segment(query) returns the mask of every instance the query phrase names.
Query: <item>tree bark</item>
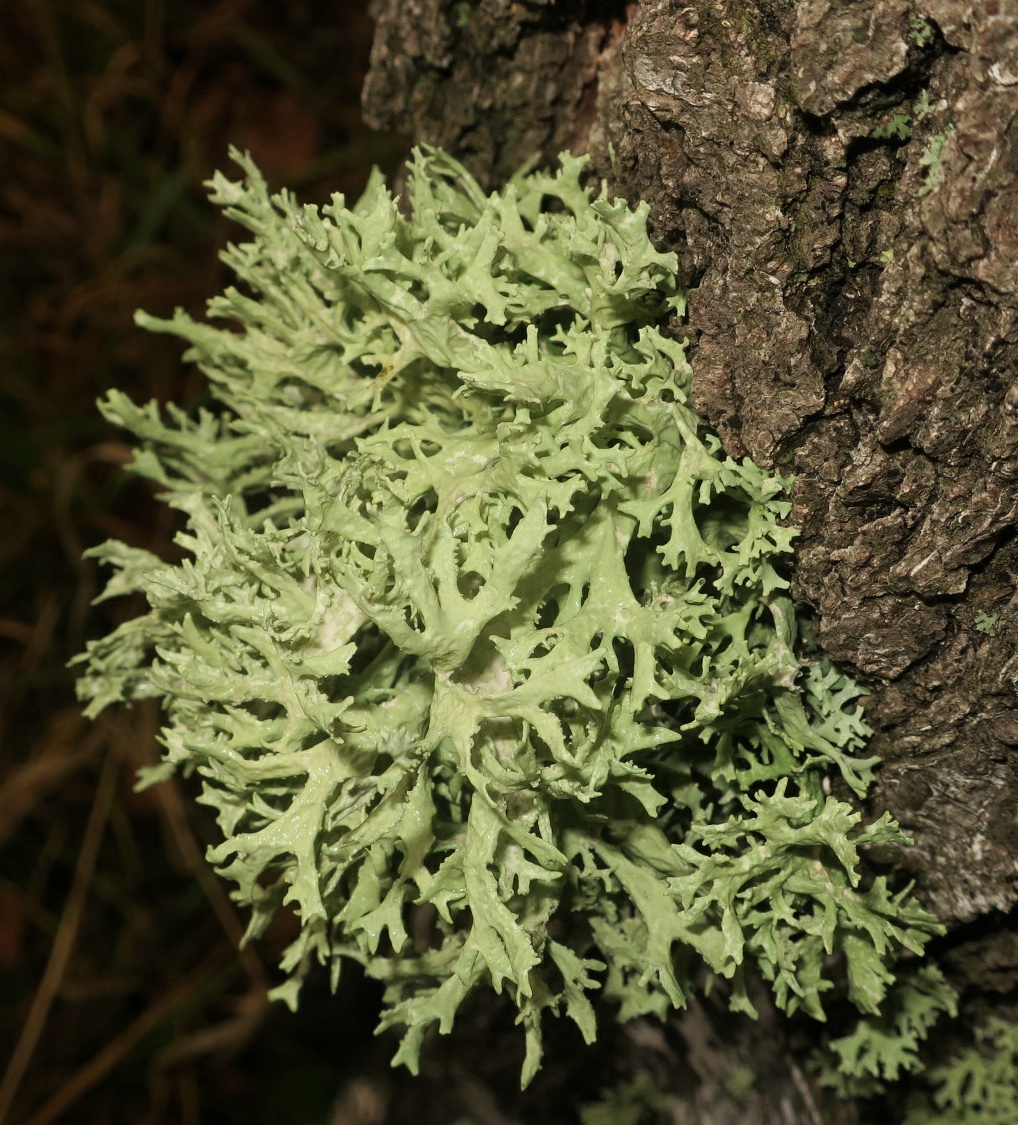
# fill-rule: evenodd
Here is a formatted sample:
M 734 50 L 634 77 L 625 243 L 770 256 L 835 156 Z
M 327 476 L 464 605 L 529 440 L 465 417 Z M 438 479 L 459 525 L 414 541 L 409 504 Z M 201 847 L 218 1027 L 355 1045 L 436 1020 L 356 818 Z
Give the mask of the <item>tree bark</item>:
M 561 149 L 590 152 L 592 177 L 606 177 L 611 194 L 650 201 L 657 247 L 676 251 L 690 295 L 688 321 L 696 403 L 731 452 L 794 474 L 794 594 L 816 610 L 821 647 L 868 687 L 874 750 L 885 760 L 870 811 L 889 809 L 915 841 L 915 847 L 879 857 L 912 873 L 922 897 L 952 930 L 939 951 L 963 995 L 965 1020 L 979 1019 L 1018 989 L 1018 698 L 1018 542 L 1018 2 L 1012 0 L 648 0 L 640 5 L 604 0 L 375 0 L 376 38 L 363 100 L 368 123 L 448 148 L 490 189 L 536 151 L 549 165 Z M 818 1099 L 779 1028 L 736 1031 L 719 1039 L 700 1008 L 675 1019 L 693 1089 L 677 1094 L 687 1122 L 808 1123 L 861 1120 L 858 1109 Z M 726 1089 L 734 1066 L 768 1067 L 768 1090 L 751 1105 Z

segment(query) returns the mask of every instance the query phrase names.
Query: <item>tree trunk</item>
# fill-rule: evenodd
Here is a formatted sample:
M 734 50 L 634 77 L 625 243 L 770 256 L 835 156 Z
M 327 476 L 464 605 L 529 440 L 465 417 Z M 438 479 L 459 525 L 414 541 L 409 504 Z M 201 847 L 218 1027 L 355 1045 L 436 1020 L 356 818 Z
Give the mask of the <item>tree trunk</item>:
M 798 529 L 793 592 L 816 611 L 821 646 L 868 687 L 874 750 L 885 760 L 869 811 L 889 809 L 916 841 L 913 849 L 879 857 L 911 872 L 925 901 L 951 928 L 938 953 L 963 995 L 963 1020 L 972 1024 L 1018 988 L 1018 928 L 1014 916 L 1018 846 L 1018 655 L 1018 543 L 1018 3 L 1012 0 L 650 0 L 641 5 L 601 0 L 375 0 L 376 38 L 363 100 L 369 123 L 448 148 L 491 188 L 537 151 L 549 165 L 561 149 L 591 153 L 591 174 L 607 178 L 610 194 L 651 202 L 651 232 L 660 250 L 676 250 L 690 295 L 688 322 L 696 404 L 733 453 L 795 474 L 793 520 Z M 862 1121 L 858 1107 L 824 1101 L 812 1087 L 780 1025 L 710 1027 L 716 1015 L 703 1005 L 662 1031 L 643 1024 L 625 1037 L 631 1055 L 654 1056 L 676 1092 L 676 1119 L 700 1124 Z M 749 1066 L 768 1078 L 740 1100 L 729 1089 L 736 1067 Z

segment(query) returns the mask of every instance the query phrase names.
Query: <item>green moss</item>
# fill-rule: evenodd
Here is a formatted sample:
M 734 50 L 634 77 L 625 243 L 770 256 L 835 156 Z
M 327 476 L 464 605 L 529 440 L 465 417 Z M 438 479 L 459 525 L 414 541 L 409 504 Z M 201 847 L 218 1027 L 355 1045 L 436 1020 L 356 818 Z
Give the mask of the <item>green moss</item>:
M 909 16 L 909 26 L 908 39 L 916 46 L 921 49 L 926 47 L 933 39 L 936 30 L 931 22 L 916 12 Z
M 473 5 L 469 0 L 458 0 L 452 7 L 452 13 L 453 23 L 456 28 L 462 30 L 469 24 L 471 17 Z
M 900 111 L 895 111 L 872 130 L 870 135 L 876 139 L 888 139 L 895 138 L 902 141 L 908 140 L 911 136 L 912 130 L 911 119 L 908 113 Z
M 926 169 L 923 185 L 919 192 L 920 197 L 930 194 L 939 186 L 943 179 L 943 167 L 944 149 L 950 136 L 954 130 L 954 126 L 950 125 L 947 129 L 932 136 L 927 143 L 919 158 L 919 165 Z

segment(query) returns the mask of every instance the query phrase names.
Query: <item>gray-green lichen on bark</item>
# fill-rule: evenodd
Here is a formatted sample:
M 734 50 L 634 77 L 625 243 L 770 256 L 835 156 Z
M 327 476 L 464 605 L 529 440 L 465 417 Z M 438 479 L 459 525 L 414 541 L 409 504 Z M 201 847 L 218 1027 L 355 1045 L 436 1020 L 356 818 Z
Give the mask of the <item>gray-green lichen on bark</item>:
M 536 149 L 550 161 L 560 148 L 588 149 L 611 190 L 652 203 L 652 231 L 661 249 L 677 251 L 690 296 L 688 321 L 697 405 L 735 453 L 796 473 L 794 521 L 800 531 L 792 588 L 818 612 L 818 639 L 829 655 L 858 671 L 873 691 L 867 711 L 884 764 L 873 805 L 890 809 L 916 840 L 915 848 L 885 857 L 914 874 L 926 899 L 959 932 L 946 956 L 975 1011 L 1014 987 L 1013 926 L 1004 917 L 1016 904 L 1018 682 L 1015 524 L 1018 506 L 1018 4 L 1005 1 L 740 2 L 553 3 L 405 4 L 376 0 L 377 45 L 364 99 L 369 119 L 455 151 L 482 181 L 493 187 Z M 743 1119 L 814 1121 L 793 1069 L 771 1099 L 745 1112 Z M 724 1096 L 697 1111 L 705 1123 L 727 1121 Z M 698 1072 L 704 1091 L 713 1087 L 705 1062 Z

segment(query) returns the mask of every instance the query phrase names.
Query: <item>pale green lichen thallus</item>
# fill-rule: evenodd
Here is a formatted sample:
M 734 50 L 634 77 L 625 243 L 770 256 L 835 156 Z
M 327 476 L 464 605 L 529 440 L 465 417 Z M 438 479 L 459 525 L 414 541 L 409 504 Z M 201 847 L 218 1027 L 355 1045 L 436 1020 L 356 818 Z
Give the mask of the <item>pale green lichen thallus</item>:
M 241 284 L 209 302 L 210 323 L 138 316 L 142 326 L 185 338 L 217 405 L 194 418 L 110 392 L 101 409 L 141 442 L 132 469 L 154 480 L 187 521 L 178 565 L 115 541 L 89 552 L 115 569 L 104 597 L 142 592 L 150 609 L 89 646 L 80 687 L 90 716 L 117 701 L 157 697 L 165 710 L 165 764 L 143 780 L 196 771 L 223 835 L 208 857 L 251 911 L 249 937 L 258 937 L 281 907 L 292 906 L 302 923 L 276 994 L 293 1004 L 310 965 L 355 960 L 386 986 L 382 1026 L 402 1029 L 398 1060 L 414 1069 L 428 1028 L 451 1029 L 460 1003 L 476 988 L 508 993 L 526 1037 L 525 1082 L 539 1068 L 543 1014 L 566 1014 L 592 1041 L 597 993 L 624 1019 L 681 1008 L 691 991 L 719 981 L 733 1008 L 752 1014 L 746 974 L 762 974 L 781 1009 L 824 1019 L 822 1000 L 840 972 L 860 1013 L 879 1013 L 903 950 L 917 955 L 937 926 L 932 916 L 881 876 L 860 883 L 858 847 L 904 839 L 888 815 L 871 824 L 822 785 L 832 771 L 861 797 L 872 778 L 856 686 L 829 665 L 805 658 L 781 565 L 791 548 L 783 481 L 748 460 L 732 460 L 689 405 L 690 366 L 667 325 L 685 310 L 674 255 L 656 251 L 646 235 L 647 211 L 580 186 L 584 159 L 563 154 L 558 174 L 523 171 L 489 197 L 450 155 L 422 147 L 411 162 L 409 218 L 401 214 L 377 170 L 354 207 L 338 196 L 320 211 L 268 191 L 251 160 L 235 153 L 244 181 L 212 180 L 213 199 L 251 235 L 223 256 Z

